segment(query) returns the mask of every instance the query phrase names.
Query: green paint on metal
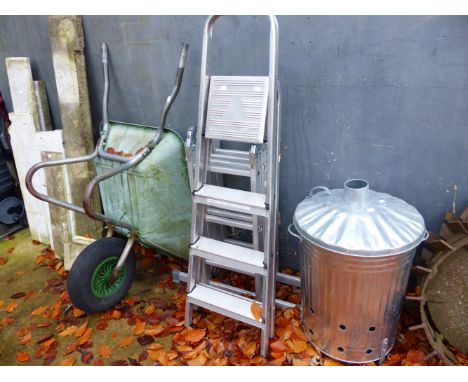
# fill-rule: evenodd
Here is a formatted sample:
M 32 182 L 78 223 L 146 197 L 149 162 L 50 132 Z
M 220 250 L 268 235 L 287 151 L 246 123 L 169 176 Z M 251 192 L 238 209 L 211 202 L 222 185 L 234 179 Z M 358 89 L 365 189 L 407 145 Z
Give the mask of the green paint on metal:
M 156 248 L 164 253 L 188 259 L 188 250 L 190 239 L 190 234 L 192 199 L 190 190 L 187 167 L 184 150 L 184 144 L 180 136 L 174 130 L 166 129 L 163 138 L 150 154 L 135 168 L 100 183 L 100 189 L 104 210 L 107 215 L 130 223 L 138 228 L 138 240 L 145 245 Z M 150 140 L 157 131 L 154 127 L 118 122 L 110 122 L 110 132 L 106 147 L 129 154 L 134 154 Z M 99 157 L 96 161 L 97 174 L 100 174 L 120 164 Z M 116 231 L 126 234 L 126 230 L 116 227 Z
M 118 290 L 121 286 L 125 278 L 126 270 L 124 265 L 118 275 L 118 276 L 114 283 L 109 280 L 118 261 L 118 257 L 109 257 L 100 263 L 96 268 L 92 276 L 91 283 L 92 292 L 96 297 L 101 298 L 105 298 L 110 296 Z

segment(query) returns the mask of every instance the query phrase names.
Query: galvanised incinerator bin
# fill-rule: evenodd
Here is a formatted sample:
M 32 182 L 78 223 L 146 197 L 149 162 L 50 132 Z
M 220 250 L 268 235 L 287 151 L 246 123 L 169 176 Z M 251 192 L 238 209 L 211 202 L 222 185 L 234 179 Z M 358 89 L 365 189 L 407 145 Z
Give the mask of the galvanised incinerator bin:
M 325 187 L 315 187 L 309 196 L 297 206 L 294 216 L 294 226 L 300 234 L 300 246 L 302 305 L 302 317 L 304 329 L 311 342 L 324 353 L 332 357 L 346 362 L 361 363 L 384 359 L 393 346 L 404 295 L 416 248 L 427 237 L 423 218 L 414 207 L 401 200 L 390 195 L 369 190 L 369 184 L 363 180 L 348 180 L 343 188 L 330 190 Z M 321 191 L 314 194 L 317 189 Z

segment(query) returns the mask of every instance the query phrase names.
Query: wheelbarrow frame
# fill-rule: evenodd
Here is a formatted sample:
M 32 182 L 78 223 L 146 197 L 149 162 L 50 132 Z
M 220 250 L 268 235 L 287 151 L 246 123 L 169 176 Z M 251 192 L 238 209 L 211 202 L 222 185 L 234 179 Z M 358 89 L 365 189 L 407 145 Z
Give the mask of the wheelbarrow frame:
M 108 52 L 106 43 L 102 42 L 101 49 L 104 80 L 103 107 L 103 119 L 100 131 L 100 137 L 93 152 L 87 155 L 48 161 L 39 162 L 31 167 L 26 176 L 26 186 L 29 192 L 38 199 L 81 214 L 86 215 L 93 219 L 103 222 L 108 228 L 106 237 L 112 236 L 114 226 L 120 227 L 129 231 L 126 244 L 112 273 L 111 280 L 116 278 L 125 262 L 138 235 L 138 228 L 131 224 L 95 211 L 92 205 L 92 197 L 94 189 L 103 181 L 135 167 L 147 157 L 162 139 L 168 114 L 180 89 L 184 72 L 188 48 L 188 44 L 183 43 L 176 75 L 175 85 L 165 103 L 160 120 L 160 124 L 154 137 L 136 154 L 129 157 L 124 157 L 106 152 L 104 148 L 109 137 L 110 127 L 108 111 L 109 91 Z M 94 177 L 88 184 L 85 191 L 83 201 L 83 207 L 74 204 L 37 191 L 34 187 L 33 182 L 34 173 L 43 168 L 74 164 L 93 160 L 99 157 L 121 163 L 121 165 Z

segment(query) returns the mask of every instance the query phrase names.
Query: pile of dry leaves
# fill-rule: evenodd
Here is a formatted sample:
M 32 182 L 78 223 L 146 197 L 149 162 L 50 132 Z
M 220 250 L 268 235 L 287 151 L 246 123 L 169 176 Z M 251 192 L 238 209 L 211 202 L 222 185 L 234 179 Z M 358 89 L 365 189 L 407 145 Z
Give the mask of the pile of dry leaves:
M 58 276 L 48 281 L 45 288 L 56 297 L 49 305 L 37 307 L 29 313 L 41 321 L 16 329 L 20 349 L 34 340 L 34 351 L 18 350 L 15 360 L 20 364 L 26 364 L 32 359 L 41 359 L 44 365 L 52 364 L 71 365 L 79 364 L 98 365 L 290 365 L 298 366 L 315 365 L 342 365 L 322 354 L 309 343 L 301 328 L 299 308 L 276 311 L 275 338 L 271 340 L 269 358 L 259 356 L 260 330 L 214 313 L 200 309 L 194 313 L 193 328 L 184 328 L 185 285 L 172 283 L 171 269 L 187 267 L 184 263 L 172 258 L 156 256 L 152 250 L 136 245 L 139 272 L 164 272 L 164 276 L 158 282 L 157 287 L 170 291 L 170 298 L 150 298 L 131 295 L 112 309 L 100 314 L 90 316 L 72 305 L 66 290 L 67 273 L 64 269 L 62 261 L 56 258 L 52 250 L 46 248 L 35 258 L 38 265 L 48 268 Z M 417 312 L 405 310 L 401 319 L 401 323 L 395 346 L 385 361 L 385 365 L 435 365 L 440 363 L 436 356 L 425 362 L 424 356 L 432 351 L 422 331 L 407 331 L 408 327 L 418 322 Z M 252 280 L 248 277 L 233 273 L 224 273 L 221 277 L 232 285 L 252 290 Z M 11 296 L 10 301 L 0 301 L 0 309 L 8 313 L 13 313 L 19 300 L 30 298 L 34 291 L 27 291 Z M 298 304 L 300 300 L 298 289 L 278 283 L 277 297 Z M 138 343 L 138 356 L 122 357 L 121 350 Z M 96 333 L 107 330 L 108 341 L 94 343 Z M 116 321 L 119 325 L 130 326 L 130 335 L 122 335 L 115 327 Z M 1 320 L 0 326 L 8 326 L 15 320 L 15 316 L 11 314 Z M 49 327 L 51 331 L 39 338 L 33 334 L 36 329 Z M 460 363 L 466 365 L 468 360 L 461 355 Z M 120 357 L 113 356 L 119 350 Z

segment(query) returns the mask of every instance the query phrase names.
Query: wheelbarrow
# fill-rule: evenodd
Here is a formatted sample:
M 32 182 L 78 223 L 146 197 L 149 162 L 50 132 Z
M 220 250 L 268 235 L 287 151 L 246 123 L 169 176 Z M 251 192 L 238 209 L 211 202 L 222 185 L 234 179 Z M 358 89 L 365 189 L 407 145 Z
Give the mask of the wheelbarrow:
M 148 126 L 110 121 L 108 115 L 109 83 L 107 45 L 101 43 L 104 77 L 103 120 L 100 126 L 100 137 L 93 152 L 85 156 L 40 162 L 31 167 L 26 176 L 26 186 L 31 194 L 41 200 L 90 217 L 104 223 L 107 228 L 106 236 L 89 245 L 78 255 L 71 268 L 68 279 L 68 291 L 72 302 L 79 308 L 89 313 L 96 313 L 112 307 L 124 297 L 131 285 L 136 269 L 136 260 L 132 248 L 136 240 L 144 245 L 156 248 L 159 252 L 187 259 L 188 253 L 192 202 L 183 140 L 175 131 L 165 127 L 167 116 L 181 86 L 185 65 L 188 45 L 183 43 L 174 87 L 163 108 L 159 127 Z M 95 161 L 97 176 L 90 181 L 85 190 L 82 207 L 39 192 L 33 186 L 33 175 L 42 168 L 73 164 L 86 161 Z M 91 199 L 93 191 L 99 186 L 104 214 L 93 210 Z M 112 236 L 115 232 L 128 239 Z

